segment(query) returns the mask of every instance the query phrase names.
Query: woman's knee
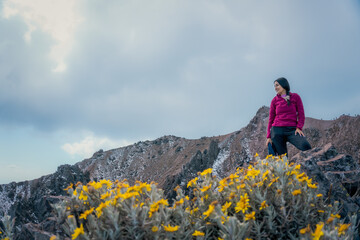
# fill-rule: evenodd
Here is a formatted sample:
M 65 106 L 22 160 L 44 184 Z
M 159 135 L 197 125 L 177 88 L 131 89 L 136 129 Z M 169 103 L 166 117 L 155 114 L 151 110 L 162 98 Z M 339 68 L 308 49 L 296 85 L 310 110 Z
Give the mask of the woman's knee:
M 299 149 L 303 151 L 310 150 L 311 148 L 311 147 L 310 143 L 306 140 L 301 143 L 303 144 L 300 144 Z

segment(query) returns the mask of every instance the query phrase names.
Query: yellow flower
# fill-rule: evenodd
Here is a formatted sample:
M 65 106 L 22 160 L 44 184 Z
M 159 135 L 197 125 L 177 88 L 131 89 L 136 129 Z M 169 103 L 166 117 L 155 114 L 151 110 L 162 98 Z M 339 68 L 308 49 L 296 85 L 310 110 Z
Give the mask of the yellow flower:
M 54 235 L 52 236 L 51 236 L 49 240 L 56 240 L 57 237 Z
M 298 164 L 294 167 L 294 169 L 299 170 L 300 170 L 301 166 L 302 165 Z
M 259 211 L 260 210 L 261 210 L 269 206 L 269 205 L 266 204 L 266 200 L 264 200 L 261 204 Z
M 295 175 L 293 174 L 297 175 L 299 172 L 296 170 L 292 170 L 291 172 L 287 172 L 287 175 Z
M 320 223 L 316 225 L 316 228 L 314 233 L 312 233 L 313 238 L 314 236 L 313 240 L 319 240 L 324 234 L 322 230 L 322 229 L 324 225 L 323 221 L 322 223 L 321 221 Z
M 158 231 L 158 227 L 157 226 L 153 226 L 152 228 L 152 232 L 157 232 Z
M 101 199 L 105 199 L 111 196 L 111 193 L 109 192 L 107 192 L 101 195 Z
M 136 181 L 136 185 L 131 188 L 131 190 L 134 190 L 132 191 L 143 193 L 143 189 L 144 189 L 148 192 L 152 191 L 151 190 L 151 185 L 146 183 L 144 183 L 140 181 Z
M 74 215 L 68 215 L 67 219 L 68 217 L 68 219 L 73 218 L 74 218 Z
M 103 185 L 107 185 L 107 188 L 111 188 L 111 187 L 113 183 L 109 180 L 102 179 L 101 181 L 100 179 L 100 184 Z
M 140 195 L 139 194 L 138 192 L 127 192 L 123 194 L 118 194 L 117 196 L 123 199 L 123 200 L 136 196 Z
M 247 210 L 250 205 L 249 204 L 249 199 L 247 193 L 245 193 L 240 199 L 235 208 L 236 213 L 237 212 L 242 211 L 244 214 L 246 210 Z
M 206 216 L 204 219 L 205 219 L 210 216 L 212 212 L 213 212 L 215 208 L 213 204 L 210 204 L 208 210 L 202 214 Z
M 187 188 L 196 186 L 196 181 L 199 179 L 197 177 L 193 179 L 188 182 L 187 187 Z
M 331 214 L 331 218 L 332 217 L 340 219 L 342 217 L 338 214 L 334 215 L 335 214 Z
M 257 152 L 254 157 L 258 157 L 259 155 Z
M 220 222 L 223 224 L 230 219 L 228 218 L 230 217 L 227 217 L 221 216 L 222 221 Z
M 198 211 L 199 209 L 197 206 L 196 208 L 190 211 L 191 216 L 192 215 Z
M 338 229 L 338 236 L 345 235 L 345 231 L 349 228 L 350 224 L 340 224 L 339 228 Z
M 67 191 L 72 188 L 73 188 L 73 183 L 71 183 L 68 187 L 63 190 Z
M 80 215 L 79 219 L 87 219 L 87 216 L 91 214 L 94 210 L 94 207 L 90 209 L 85 211 L 85 212 Z
M 73 192 L 73 195 L 76 196 L 77 196 L 77 193 L 78 195 L 76 188 Z
M 305 176 L 305 175 L 304 171 L 303 173 L 297 175 L 296 178 L 299 179 Z
M 262 178 L 265 179 L 265 177 L 269 174 L 269 170 L 267 170 L 262 174 Z
M 195 230 L 195 232 L 191 235 L 194 236 L 203 236 L 206 234 L 203 232 Z
M 205 186 L 199 190 L 202 192 L 209 191 L 207 190 L 211 189 L 211 185 L 212 187 L 211 183 L 209 186 Z
M 84 231 L 83 224 L 81 224 L 80 228 L 77 228 L 75 229 L 73 235 L 72 233 L 72 238 L 73 240 L 77 238 L 80 234 L 84 234 Z
M 98 219 L 102 214 L 102 209 L 107 207 L 110 203 L 110 201 L 106 201 L 108 202 L 103 203 L 105 202 L 101 202 L 99 206 L 96 208 L 97 215 Z
M 280 194 L 282 193 L 282 190 L 281 189 L 277 189 L 277 193 Z
M 255 219 L 255 211 L 253 211 L 253 212 L 249 214 L 245 214 L 245 221 L 253 219 L 254 221 Z
M 326 224 L 329 224 L 333 222 L 334 218 L 335 217 L 329 217 L 326 222 Z
M 231 192 L 229 196 L 229 200 L 230 200 L 236 197 L 236 194 L 233 192 Z
M 324 194 L 318 194 L 315 196 L 320 197 L 324 196 L 322 195 Z
M 317 185 L 315 184 L 309 184 L 308 182 L 308 187 L 311 188 L 316 189 L 317 187 Z
M 208 174 L 211 174 L 212 173 L 212 169 L 210 168 L 209 168 L 205 170 L 199 175 L 204 176 Z
M 151 218 L 153 213 L 157 211 L 158 211 L 160 205 L 168 206 L 168 201 L 163 199 L 160 199 L 160 200 L 150 205 L 149 216 Z
M 84 194 L 84 193 L 82 190 L 79 196 L 79 199 L 85 201 L 88 199 L 88 196 Z
M 319 213 L 324 213 L 324 210 L 318 210 Z
M 279 179 L 279 177 L 275 177 L 277 178 L 272 179 L 268 186 L 269 187 L 275 182 Z
M 309 180 L 307 176 L 306 176 L 302 178 L 300 178 L 298 179 L 299 183 L 300 181 L 301 183 Z
M 90 183 L 88 184 L 96 189 L 98 189 L 102 188 L 102 184 L 99 182 L 92 182 Z
M 292 193 L 292 195 L 296 196 L 297 195 L 301 194 L 301 189 L 297 189 L 299 190 L 294 190 Z
M 230 202 L 226 202 L 222 207 L 222 211 L 223 213 L 227 213 L 227 209 L 231 206 L 232 203 Z
M 218 188 L 218 192 L 222 192 L 226 186 L 227 185 L 222 185 L 220 182 L 220 186 Z
M 253 179 L 261 173 L 261 171 L 259 170 L 252 169 L 248 170 L 246 177 L 252 177 Z
M 308 224 L 307 227 L 306 227 L 302 229 L 300 229 L 300 234 L 306 234 L 306 233 L 311 231 L 310 226 L 310 224 Z
M 184 203 L 184 199 L 182 197 L 179 201 L 175 202 L 175 206 L 179 206 L 183 204 Z
M 239 178 L 239 175 L 238 177 L 237 173 L 233 174 L 232 173 L 229 177 L 229 179 L 233 180 Z
M 88 192 L 89 191 L 87 186 L 83 186 L 83 190 L 86 192 Z
M 169 232 L 173 232 L 178 231 L 179 227 L 180 226 L 170 226 L 170 223 L 168 226 L 164 226 L 165 231 Z

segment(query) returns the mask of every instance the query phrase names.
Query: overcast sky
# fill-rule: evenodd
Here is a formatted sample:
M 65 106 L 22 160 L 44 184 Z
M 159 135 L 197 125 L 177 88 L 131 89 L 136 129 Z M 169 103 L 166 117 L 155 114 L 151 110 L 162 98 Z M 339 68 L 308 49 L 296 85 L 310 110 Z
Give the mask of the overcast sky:
M 292 91 L 298 93 L 302 98 L 307 116 L 322 119 L 333 119 L 343 114 L 360 114 L 360 2 L 353 0 L 295 0 L 289 1 L 245 0 L 125 0 L 90 1 L 80 0 L 0 0 L 0 183 L 33 179 L 54 172 L 59 165 L 75 163 L 89 157 L 100 148 L 106 150 L 123 146 L 139 141 L 152 140 L 165 135 L 174 135 L 187 138 L 196 138 L 226 134 L 240 129 L 246 125 L 262 105 L 269 105 L 275 95 L 272 81 L 281 76 L 288 78 Z

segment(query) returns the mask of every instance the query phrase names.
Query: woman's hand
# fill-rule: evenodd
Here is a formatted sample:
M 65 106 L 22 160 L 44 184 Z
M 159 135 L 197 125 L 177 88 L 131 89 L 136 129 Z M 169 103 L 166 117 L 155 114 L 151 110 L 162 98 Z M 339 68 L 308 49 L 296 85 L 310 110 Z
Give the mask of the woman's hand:
M 295 135 L 299 134 L 301 136 L 305 137 L 304 133 L 298 128 L 296 128 Z
M 272 145 L 272 141 L 271 138 L 267 138 L 266 143 L 266 145 L 267 147 L 270 142 Z

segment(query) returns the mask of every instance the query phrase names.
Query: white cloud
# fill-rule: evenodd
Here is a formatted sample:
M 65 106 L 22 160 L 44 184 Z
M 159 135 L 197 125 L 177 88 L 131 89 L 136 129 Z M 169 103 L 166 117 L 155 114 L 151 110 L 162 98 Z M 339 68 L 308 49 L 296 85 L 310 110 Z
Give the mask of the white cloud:
M 28 28 L 27 32 L 24 34 L 24 38 L 27 43 L 31 43 L 32 39 L 32 33 L 38 29 L 50 35 L 55 40 L 55 44 L 51 48 L 49 55 L 52 60 L 56 62 L 56 66 L 52 70 L 55 72 L 63 72 L 66 68 L 65 58 L 69 54 L 74 40 L 73 36 L 77 27 L 82 20 L 80 16 L 77 14 L 76 1 L 68 0 L 57 1 L 55 0 L 33 0 L 29 1 L 15 0 L 5 0 L 3 6 L 2 16 L 7 19 L 13 16 L 19 15 L 23 18 Z
M 85 158 L 87 158 L 93 155 L 93 153 L 94 153 L 100 149 L 104 149 L 104 150 L 108 149 L 117 148 L 123 146 L 129 145 L 132 143 L 125 140 L 113 140 L 106 137 L 97 137 L 90 133 L 90 134 L 80 141 L 79 142 L 67 143 L 62 146 L 62 149 L 69 154 L 73 156 L 79 156 Z

